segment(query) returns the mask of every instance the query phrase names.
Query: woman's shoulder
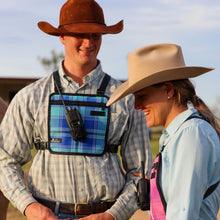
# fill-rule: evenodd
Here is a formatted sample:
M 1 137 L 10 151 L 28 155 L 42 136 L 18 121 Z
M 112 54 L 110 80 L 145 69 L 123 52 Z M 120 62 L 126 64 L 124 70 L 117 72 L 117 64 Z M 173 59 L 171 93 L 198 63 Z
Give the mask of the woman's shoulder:
M 194 117 L 196 118 L 192 118 L 185 121 L 179 130 L 179 134 L 186 139 L 193 141 L 195 143 L 199 143 L 202 145 L 204 145 L 208 143 L 212 145 L 218 146 L 220 149 L 220 143 L 219 138 L 216 131 L 215 130 L 211 125 L 209 122 L 202 118 Z

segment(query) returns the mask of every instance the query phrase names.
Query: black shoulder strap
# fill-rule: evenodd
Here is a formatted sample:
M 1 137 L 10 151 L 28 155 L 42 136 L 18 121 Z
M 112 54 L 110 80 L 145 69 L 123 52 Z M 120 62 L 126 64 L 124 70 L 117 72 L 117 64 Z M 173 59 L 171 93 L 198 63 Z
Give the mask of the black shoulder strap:
M 104 95 L 106 88 L 109 82 L 111 77 L 107 74 L 105 74 L 105 75 L 100 86 L 97 90 L 97 94 L 99 94 Z M 54 71 L 56 72 L 53 72 L 53 78 L 57 85 L 57 86 L 56 87 L 55 82 L 54 84 L 54 88 L 55 92 L 59 92 L 58 91 L 57 87 L 58 86 L 59 89 L 62 94 L 62 88 L 59 75 L 58 71 Z
M 219 181 L 208 188 L 203 198 L 204 199 L 209 196 L 213 191 L 214 193 L 214 191 L 217 187 L 220 181 L 219 179 Z
M 205 120 L 203 117 L 194 115 L 195 116 L 189 116 L 185 121 L 195 118 L 196 118 L 200 119 Z
M 217 187 L 220 182 L 220 179 L 219 181 L 208 188 L 204 195 L 203 199 L 204 199 L 209 196 L 213 191 L 214 193 L 214 191 Z M 194 118 L 198 118 L 206 121 L 209 122 L 208 120 L 201 116 L 190 116 L 190 117 L 186 119 L 186 121 L 191 119 Z
M 111 77 L 107 74 L 106 73 L 99 88 L 97 91 L 97 95 L 98 94 L 104 95 L 106 88 L 109 82 Z
M 59 89 L 62 94 L 62 88 L 59 75 L 58 71 L 54 71 L 56 72 L 53 72 L 54 85 L 54 89 L 57 94 L 58 92 L 58 91 L 57 87 L 58 86 Z M 56 87 L 56 83 L 57 85 Z

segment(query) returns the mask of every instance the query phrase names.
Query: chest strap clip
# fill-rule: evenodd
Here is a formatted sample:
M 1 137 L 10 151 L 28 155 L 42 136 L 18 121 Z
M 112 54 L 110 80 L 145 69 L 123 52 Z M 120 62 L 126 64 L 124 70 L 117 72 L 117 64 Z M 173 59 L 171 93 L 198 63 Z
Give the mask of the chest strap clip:
M 34 141 L 34 145 L 37 151 L 38 150 L 49 150 L 49 144 L 48 142 L 44 142 L 39 138 L 35 138 Z M 118 145 L 109 144 L 111 145 L 107 145 L 107 149 L 106 152 L 115 153 L 119 152 L 118 151 Z

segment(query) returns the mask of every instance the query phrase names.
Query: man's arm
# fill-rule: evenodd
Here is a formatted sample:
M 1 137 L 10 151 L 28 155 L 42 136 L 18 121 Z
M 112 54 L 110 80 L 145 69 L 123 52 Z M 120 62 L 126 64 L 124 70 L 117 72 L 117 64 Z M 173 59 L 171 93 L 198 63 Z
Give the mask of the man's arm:
M 22 166 L 24 164 L 31 160 L 31 148 L 33 119 L 26 112 L 27 107 L 23 107 L 26 105 L 24 98 L 21 102 L 15 97 L 12 102 L 9 106 L 4 118 L 1 124 L 0 131 L 0 183 L 1 189 L 5 195 L 11 202 L 11 203 L 23 213 L 24 210 L 29 203 L 36 202 L 27 188 L 26 184 L 25 184 Z
M 149 175 L 152 164 L 152 155 L 150 145 L 148 129 L 146 125 L 146 121 L 142 112 L 134 110 L 133 97 L 130 97 L 130 107 L 128 111 L 129 113 L 129 117 L 128 128 L 123 135 L 122 139 L 121 148 L 121 152 L 123 167 L 126 172 L 126 182 L 122 192 L 116 202 L 108 212 L 113 215 L 117 219 L 129 219 L 138 208 L 136 202 L 136 185 L 134 184 L 134 180 L 137 183 L 138 178 L 133 175 L 134 172 L 141 172 L 141 161 L 144 160 L 146 170 L 146 174 Z
M 24 214 L 26 215 L 26 216 L 28 220 L 56 220 L 58 219 L 53 213 L 50 209 L 40 204 L 40 203 L 35 202 L 30 204 L 26 207 Z

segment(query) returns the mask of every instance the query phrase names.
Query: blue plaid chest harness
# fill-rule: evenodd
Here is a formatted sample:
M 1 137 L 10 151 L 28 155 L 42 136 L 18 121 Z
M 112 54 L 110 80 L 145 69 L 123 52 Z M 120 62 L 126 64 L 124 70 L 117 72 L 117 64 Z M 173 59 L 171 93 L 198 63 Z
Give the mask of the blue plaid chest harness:
M 48 118 L 48 142 L 43 142 L 39 139 L 35 138 L 34 143 L 37 150 L 44 150 L 48 149 L 51 153 L 80 155 L 97 156 L 101 156 L 106 152 L 117 153 L 118 145 L 107 145 L 108 132 L 110 117 L 110 108 L 105 106 L 108 100 L 108 97 L 104 95 L 105 91 L 110 79 L 109 75 L 105 74 L 101 84 L 96 94 L 84 94 L 66 93 L 62 93 L 62 88 L 58 72 L 58 71 L 53 73 L 55 93 L 51 94 L 49 99 Z

